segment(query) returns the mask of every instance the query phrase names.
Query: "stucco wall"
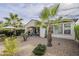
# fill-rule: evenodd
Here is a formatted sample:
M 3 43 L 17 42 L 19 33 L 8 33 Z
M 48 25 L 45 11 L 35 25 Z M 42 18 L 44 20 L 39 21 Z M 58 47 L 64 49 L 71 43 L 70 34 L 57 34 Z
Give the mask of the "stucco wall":
M 53 34 L 52 32 L 52 37 L 61 38 L 70 39 L 74 40 L 75 36 L 74 32 L 74 28 L 75 22 L 72 22 L 71 25 L 71 35 L 61 34 Z M 43 37 L 44 39 L 45 35 L 45 29 L 41 28 L 40 29 L 40 37 Z
M 63 38 L 67 39 L 71 39 L 74 40 L 75 39 L 74 28 L 75 22 L 72 22 L 71 25 L 71 34 L 70 35 L 66 34 L 52 34 L 52 37 Z M 63 33 L 64 33 L 64 32 L 63 31 Z
M 63 38 L 69 39 L 73 39 L 73 41 L 75 37 L 74 30 L 74 26 L 75 24 L 79 24 L 79 19 L 76 23 L 74 22 L 71 23 L 71 35 L 59 34 L 52 34 L 52 37 Z M 25 32 L 29 31 L 28 30 L 27 28 L 31 26 L 35 26 L 35 22 L 37 21 L 33 20 L 31 21 L 27 24 L 25 26 Z M 45 29 L 44 28 L 40 28 L 40 37 L 45 37 Z

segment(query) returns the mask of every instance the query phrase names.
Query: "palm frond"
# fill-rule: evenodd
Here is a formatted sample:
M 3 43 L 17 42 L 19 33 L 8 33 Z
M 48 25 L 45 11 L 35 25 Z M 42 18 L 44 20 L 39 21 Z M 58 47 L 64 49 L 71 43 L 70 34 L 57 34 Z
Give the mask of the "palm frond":
M 8 21 L 10 21 L 12 19 L 5 17 L 4 19 Z
M 51 16 L 55 16 L 56 15 L 60 4 L 55 5 L 57 6 L 53 6 L 50 8 L 50 12 Z
M 41 21 L 38 21 L 35 23 L 36 27 L 41 27 Z
M 44 28 L 48 29 L 47 28 L 48 25 L 46 23 L 42 23 L 41 27 Z
M 14 15 L 17 19 L 18 15 L 17 14 Z
M 24 20 L 22 18 L 19 20 Z
M 13 13 L 10 13 L 10 17 L 13 21 L 14 17 Z
M 73 22 L 72 21 L 71 19 L 65 19 L 67 18 L 62 19 L 62 17 L 57 18 L 59 19 L 51 20 L 51 24 L 57 24 L 69 22 Z
M 38 27 L 47 28 L 47 24 L 41 21 L 37 21 L 36 23 L 36 27 Z
M 44 20 L 48 19 L 50 14 L 49 13 L 49 9 L 46 7 L 45 7 L 40 14 L 40 18 L 43 20 Z

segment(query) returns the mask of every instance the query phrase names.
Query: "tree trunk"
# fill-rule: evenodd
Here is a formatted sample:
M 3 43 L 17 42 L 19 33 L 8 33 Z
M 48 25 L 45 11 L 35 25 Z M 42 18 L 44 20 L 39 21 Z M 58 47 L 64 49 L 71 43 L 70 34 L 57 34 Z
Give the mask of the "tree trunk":
M 52 41 L 51 30 L 51 24 L 49 22 L 48 27 L 47 39 L 48 41 L 47 46 L 50 47 L 52 46 Z
M 25 42 L 27 40 L 27 36 L 24 35 L 23 38 Z

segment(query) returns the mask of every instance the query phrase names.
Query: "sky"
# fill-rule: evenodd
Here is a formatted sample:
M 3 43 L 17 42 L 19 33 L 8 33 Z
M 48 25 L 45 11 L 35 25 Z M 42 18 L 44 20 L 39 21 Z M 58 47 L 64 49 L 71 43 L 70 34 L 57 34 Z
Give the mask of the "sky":
M 0 3 L 0 21 L 5 21 L 4 18 L 5 17 L 9 17 L 9 13 L 14 13 L 18 14 L 19 17 L 23 19 L 23 21 L 21 21 L 25 24 L 28 23 L 31 19 L 35 19 L 38 20 L 39 18 L 40 13 L 43 9 L 44 7 L 48 7 L 56 5 L 53 3 L 6 3 L 8 4 L 4 3 L 5 4 L 1 3 L 3 4 Z M 56 16 L 60 16 L 72 18 L 79 18 L 79 4 L 75 3 L 71 4 L 72 3 L 68 4 L 70 3 L 66 4 L 68 3 L 65 4 L 64 3 L 60 4 L 60 6 L 58 12 Z

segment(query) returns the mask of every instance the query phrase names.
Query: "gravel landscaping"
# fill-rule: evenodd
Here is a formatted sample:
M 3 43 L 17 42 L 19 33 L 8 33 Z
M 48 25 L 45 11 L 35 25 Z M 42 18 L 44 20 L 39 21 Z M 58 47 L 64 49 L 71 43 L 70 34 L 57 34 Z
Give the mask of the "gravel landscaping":
M 79 56 L 79 47 L 77 42 L 73 40 L 63 39 L 61 39 L 53 38 L 52 43 L 53 46 L 51 47 L 47 47 L 47 48 L 46 52 L 44 56 Z M 22 37 L 18 37 L 17 40 L 20 41 L 18 45 L 19 45 L 19 49 L 17 53 L 15 54 L 18 56 L 34 56 L 34 54 L 32 52 L 33 50 L 39 43 L 44 44 L 46 45 L 47 43 L 47 39 L 45 38 L 41 38 L 37 36 L 31 36 L 33 37 L 28 37 L 27 41 L 23 41 L 23 38 Z M 3 47 L 2 42 L 0 45 L 0 49 L 4 48 Z M 1 49 L 0 51 L 2 51 Z
M 79 50 L 78 43 L 75 41 L 74 40 L 62 39 L 53 38 L 52 43 L 53 46 L 51 47 L 47 47 L 47 49 L 45 55 L 46 56 L 78 56 L 79 54 Z M 21 50 L 18 54 L 18 55 L 22 56 L 29 55 L 33 55 L 32 52 L 33 50 L 39 43 L 44 44 L 46 45 L 47 43 L 47 39 L 46 38 L 42 38 L 36 36 L 30 37 L 29 37 L 26 42 L 24 42 L 20 45 L 25 48 Z

